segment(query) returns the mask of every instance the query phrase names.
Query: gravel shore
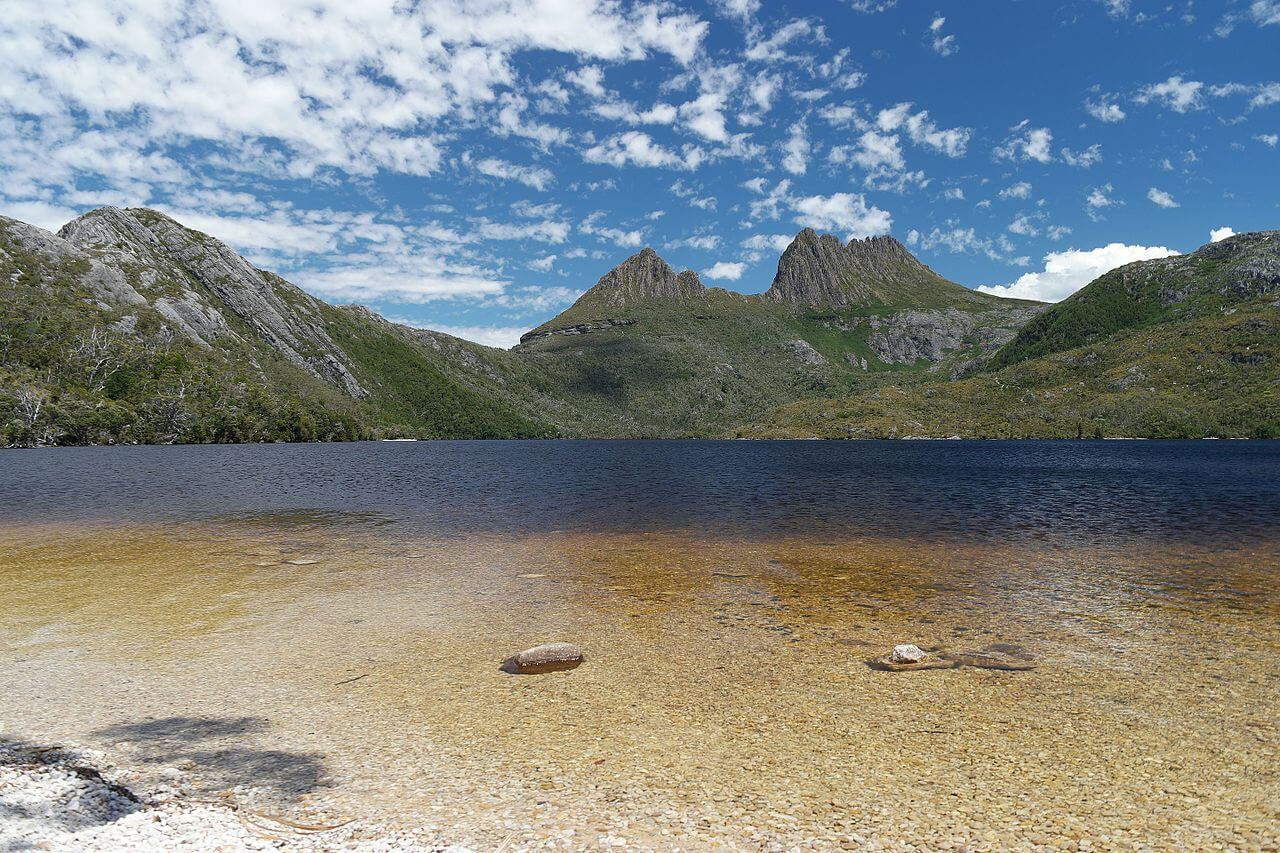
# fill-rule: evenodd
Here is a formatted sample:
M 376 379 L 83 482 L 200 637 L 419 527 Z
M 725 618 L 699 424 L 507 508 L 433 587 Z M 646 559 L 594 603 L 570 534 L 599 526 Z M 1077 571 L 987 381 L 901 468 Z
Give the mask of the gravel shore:
M 460 850 L 405 831 L 387 831 L 353 822 L 335 826 L 307 825 L 241 807 L 232 800 L 202 801 L 185 788 L 183 771 L 176 767 L 162 768 L 158 775 L 170 781 L 159 784 L 142 782 L 143 775 L 114 764 L 107 755 L 99 751 L 0 742 L 0 851 L 34 850 L 116 853 L 123 850 L 208 851 L 357 851 L 361 853 Z M 152 779 L 157 775 L 152 767 L 146 775 Z

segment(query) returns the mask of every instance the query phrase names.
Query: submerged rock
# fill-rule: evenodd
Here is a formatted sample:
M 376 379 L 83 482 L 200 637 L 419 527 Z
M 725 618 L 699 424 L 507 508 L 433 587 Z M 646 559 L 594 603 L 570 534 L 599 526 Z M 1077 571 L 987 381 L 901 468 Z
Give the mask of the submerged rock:
M 925 652 L 917 646 L 913 644 L 899 644 L 894 647 L 888 659 L 894 663 L 918 663 L 926 657 Z
M 970 666 L 979 668 L 1010 671 L 1022 671 L 1034 669 L 1037 665 L 1033 654 L 1019 646 L 1001 643 L 996 643 L 977 651 L 964 650 L 955 652 L 943 652 L 942 657 L 953 662 L 959 666 Z
M 871 660 L 867 662 L 872 668 L 889 671 L 902 671 L 928 669 L 952 668 L 958 665 L 955 662 L 924 650 L 914 644 L 899 644 L 894 647 L 890 654 L 882 658 Z
M 499 669 L 509 674 L 538 674 L 573 669 L 582 663 L 585 658 L 581 649 L 572 643 L 550 643 L 524 650 L 504 661 Z

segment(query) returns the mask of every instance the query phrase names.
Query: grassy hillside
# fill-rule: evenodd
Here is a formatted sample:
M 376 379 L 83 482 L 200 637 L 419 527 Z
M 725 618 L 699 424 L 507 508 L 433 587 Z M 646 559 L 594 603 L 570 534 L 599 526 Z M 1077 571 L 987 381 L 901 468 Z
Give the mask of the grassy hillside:
M 450 338 L 394 326 L 367 312 L 330 307 L 267 273 L 262 277 L 288 308 L 291 322 L 304 322 L 329 334 L 314 339 L 324 344 L 331 337 L 368 393 L 358 398 L 289 359 L 179 262 L 160 268 L 152 257 L 145 264 L 121 259 L 119 245 L 94 244 L 82 249 L 10 219 L 0 223 L 0 445 L 345 440 L 386 436 L 443 437 L 543 437 L 558 430 L 520 407 L 487 388 L 483 355 L 493 351 Z M 292 347 L 301 359 L 325 359 L 330 353 L 305 337 Z M 211 342 L 175 327 L 175 316 L 188 318 Z M 133 219 L 153 226 L 160 215 L 149 211 Z M 194 246 L 212 238 L 184 230 Z
M 888 438 L 904 436 L 1006 438 L 1144 437 L 1149 438 L 1252 437 L 1280 438 L 1280 304 L 1265 298 L 1241 306 L 1232 313 L 1144 329 L 1129 329 L 1098 343 L 1023 361 L 999 370 L 949 382 L 926 378 L 892 384 L 837 399 L 797 402 L 782 406 L 729 434 L 750 437 Z
M 1205 317 L 1271 293 L 1280 293 L 1280 231 L 1238 235 L 1206 246 L 1188 255 L 1130 264 L 1109 272 L 1030 322 L 991 362 L 992 370 L 1094 342 L 1120 331 Z

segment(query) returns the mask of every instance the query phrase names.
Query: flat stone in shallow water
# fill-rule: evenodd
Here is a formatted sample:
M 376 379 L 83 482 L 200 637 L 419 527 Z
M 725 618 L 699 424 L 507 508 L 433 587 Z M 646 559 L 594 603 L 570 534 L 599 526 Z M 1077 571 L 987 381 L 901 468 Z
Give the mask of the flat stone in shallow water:
M 536 646 L 520 652 L 504 661 L 499 669 L 510 674 L 539 674 L 572 669 L 583 663 L 584 655 L 580 648 L 570 643 L 553 643 Z

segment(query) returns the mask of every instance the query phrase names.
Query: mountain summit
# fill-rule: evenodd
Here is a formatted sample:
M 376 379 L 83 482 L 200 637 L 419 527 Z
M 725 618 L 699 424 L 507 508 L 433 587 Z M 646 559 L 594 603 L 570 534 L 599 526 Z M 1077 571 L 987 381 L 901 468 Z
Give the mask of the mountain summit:
M 607 273 L 578 301 L 597 302 L 618 307 L 649 299 L 688 301 L 705 296 L 706 290 L 695 272 L 688 270 L 678 274 L 650 247 L 646 247 Z
M 842 308 L 868 306 L 939 307 L 967 305 L 996 304 L 996 300 L 943 278 L 912 255 L 902 243 L 890 236 L 879 236 L 842 243 L 837 237 L 807 228 L 799 233 L 781 256 L 772 286 L 763 295 L 764 299 L 798 308 Z

